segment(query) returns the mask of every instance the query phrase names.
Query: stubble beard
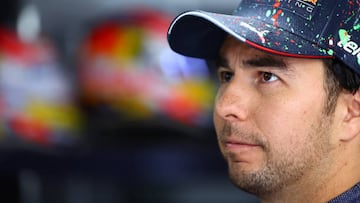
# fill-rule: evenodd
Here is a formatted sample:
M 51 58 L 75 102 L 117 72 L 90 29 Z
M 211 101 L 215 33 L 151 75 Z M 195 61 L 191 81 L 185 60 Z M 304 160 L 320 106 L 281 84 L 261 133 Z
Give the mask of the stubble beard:
M 296 184 L 300 180 L 310 171 L 316 167 L 322 159 L 325 159 L 331 150 L 328 136 L 329 128 L 332 123 L 332 119 L 331 116 L 322 114 L 317 123 L 310 126 L 310 129 L 307 135 L 307 140 L 303 143 L 308 143 L 299 151 L 282 151 L 282 154 L 271 152 L 265 142 L 259 142 L 263 148 L 264 152 L 266 155 L 266 159 L 257 171 L 248 171 L 233 163 L 228 160 L 228 170 L 230 179 L 234 185 L 245 191 L 264 198 L 277 193 L 281 191 L 288 186 Z M 260 135 L 254 134 L 252 136 L 246 135 L 249 137 L 256 137 L 255 140 L 259 140 Z M 240 130 L 232 129 L 233 133 Z M 228 126 L 223 128 L 229 128 L 229 124 Z

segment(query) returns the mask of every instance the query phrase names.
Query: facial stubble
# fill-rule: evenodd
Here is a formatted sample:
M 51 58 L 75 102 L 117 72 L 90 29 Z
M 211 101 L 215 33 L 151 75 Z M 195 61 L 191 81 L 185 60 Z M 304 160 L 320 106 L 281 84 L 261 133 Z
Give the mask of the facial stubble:
M 241 137 L 246 140 L 259 145 L 265 154 L 263 162 L 260 165 L 257 170 L 250 171 L 242 168 L 241 164 L 231 162 L 231 154 L 223 155 L 228 162 L 230 180 L 238 187 L 247 192 L 254 194 L 259 197 L 265 197 L 278 192 L 290 185 L 296 184 L 315 169 L 321 161 L 321 160 L 328 159 L 328 155 L 332 148 L 329 142 L 329 128 L 332 123 L 332 116 L 322 113 L 319 117 L 316 124 L 310 125 L 305 142 L 302 142 L 307 144 L 296 150 L 289 149 L 287 150 L 281 150 L 281 146 L 277 146 L 280 150 L 273 149 L 263 137 L 263 136 L 258 133 L 243 132 L 235 126 L 225 122 L 225 124 L 218 135 L 219 139 L 230 134 Z

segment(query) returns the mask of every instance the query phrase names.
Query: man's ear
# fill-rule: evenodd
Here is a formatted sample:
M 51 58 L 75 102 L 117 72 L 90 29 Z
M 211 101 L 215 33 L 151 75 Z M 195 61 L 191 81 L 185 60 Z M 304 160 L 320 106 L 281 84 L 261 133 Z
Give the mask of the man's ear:
M 360 136 L 360 90 L 358 90 L 353 94 L 349 93 L 345 95 L 346 112 L 346 115 L 344 119 L 345 128 L 345 132 L 342 136 L 341 140 L 344 141 L 348 141 L 352 139 L 358 135 Z

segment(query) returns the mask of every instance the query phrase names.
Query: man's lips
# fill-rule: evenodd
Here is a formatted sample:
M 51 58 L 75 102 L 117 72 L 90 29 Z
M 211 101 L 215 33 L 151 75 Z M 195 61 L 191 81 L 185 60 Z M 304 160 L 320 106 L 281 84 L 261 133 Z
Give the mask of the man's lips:
M 259 156 L 263 149 L 263 146 L 253 141 L 245 141 L 237 139 L 226 139 L 221 141 L 222 147 L 222 151 L 228 161 L 239 163 L 251 163 L 259 159 Z
M 234 140 L 226 139 L 227 140 L 223 140 L 223 143 L 222 141 L 224 148 L 228 151 L 245 151 L 250 150 L 254 148 L 261 147 L 261 145 L 250 142 L 242 141 L 238 140 Z

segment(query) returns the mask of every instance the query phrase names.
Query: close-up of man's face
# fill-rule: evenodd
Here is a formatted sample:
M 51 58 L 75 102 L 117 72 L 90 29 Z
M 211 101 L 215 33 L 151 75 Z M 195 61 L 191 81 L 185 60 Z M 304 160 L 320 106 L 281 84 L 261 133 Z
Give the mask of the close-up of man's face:
M 321 59 L 305 59 L 274 56 L 249 47 L 234 38 L 227 38 L 223 44 L 217 66 L 220 85 L 215 103 L 214 120 L 219 145 L 220 149 L 228 164 L 229 175 L 233 183 L 243 189 L 261 197 L 271 193 L 275 194 L 286 187 L 291 188 L 292 184 L 299 183 L 303 180 L 307 180 L 323 175 L 315 168 L 322 168 L 325 172 L 331 165 L 335 146 L 334 135 L 339 132 L 336 123 L 338 119 L 336 101 L 334 105 L 328 105 L 328 95 L 324 84 L 325 76 L 325 65 Z M 334 109 L 329 111 L 329 106 L 333 106 Z
M 259 198 L 261 203 L 297 203 L 307 202 L 352 203 L 359 202 L 360 196 L 360 91 L 360 30 L 359 15 L 360 1 L 351 1 L 322 0 L 310 1 L 274 0 L 241 0 L 231 13 L 202 10 L 190 10 L 179 14 L 170 24 L 167 35 L 170 48 L 179 54 L 206 60 L 210 70 L 217 73 L 217 90 L 214 99 L 213 120 L 218 148 L 226 163 L 227 173 L 232 183 L 239 189 Z

